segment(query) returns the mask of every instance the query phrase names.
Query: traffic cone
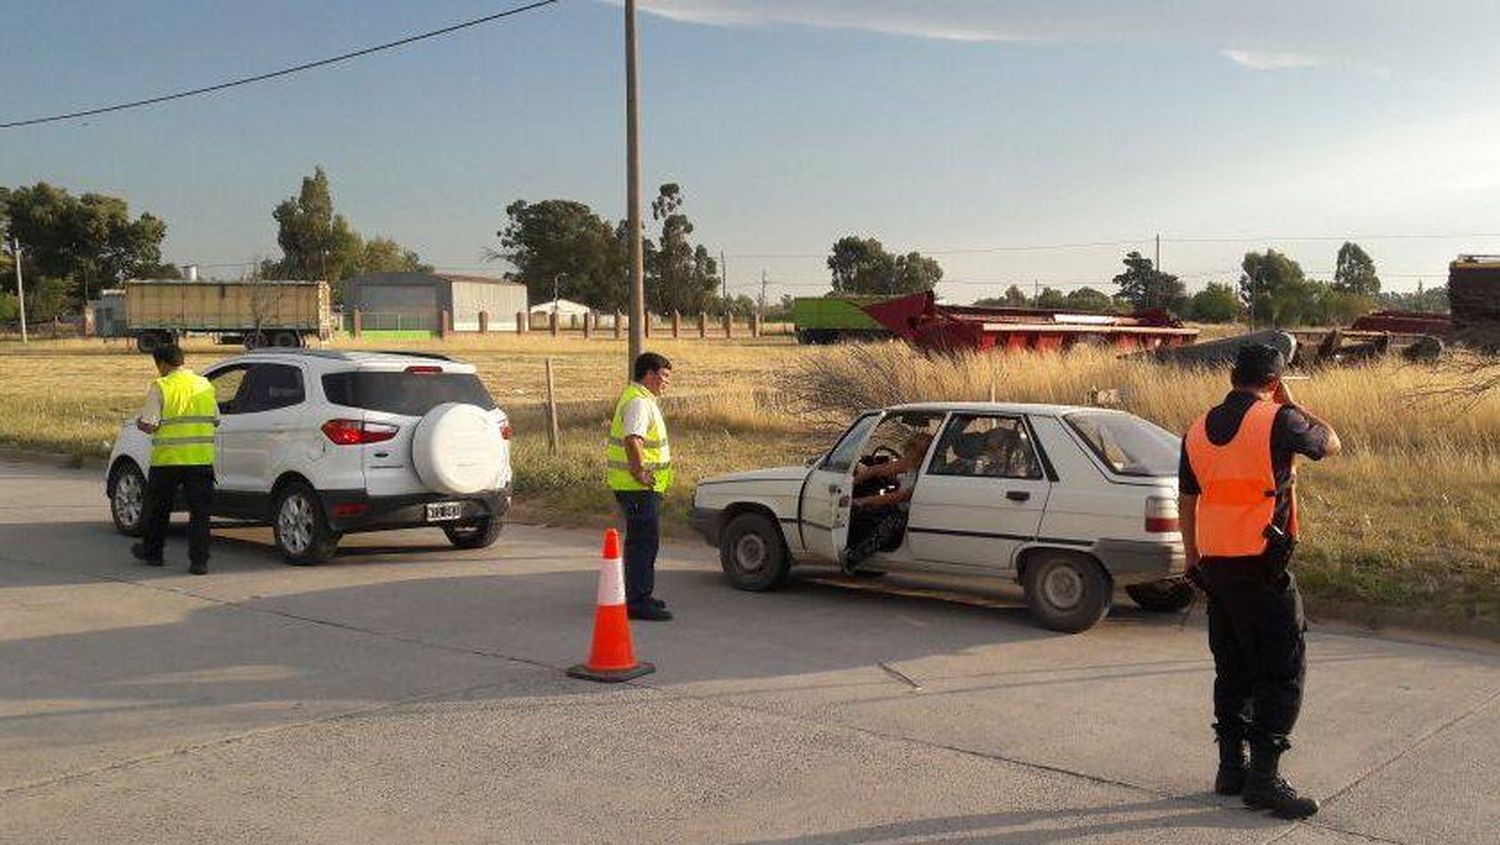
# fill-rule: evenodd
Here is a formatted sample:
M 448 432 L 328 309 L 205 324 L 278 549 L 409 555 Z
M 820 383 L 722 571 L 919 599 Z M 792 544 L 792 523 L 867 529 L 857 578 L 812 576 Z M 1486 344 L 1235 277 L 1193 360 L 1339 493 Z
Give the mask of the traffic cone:
M 605 533 L 591 650 L 587 662 L 568 668 L 567 676 L 602 682 L 618 682 L 633 679 L 655 671 L 654 663 L 637 662 L 634 655 L 626 608 L 623 568 L 618 531 L 609 528 Z

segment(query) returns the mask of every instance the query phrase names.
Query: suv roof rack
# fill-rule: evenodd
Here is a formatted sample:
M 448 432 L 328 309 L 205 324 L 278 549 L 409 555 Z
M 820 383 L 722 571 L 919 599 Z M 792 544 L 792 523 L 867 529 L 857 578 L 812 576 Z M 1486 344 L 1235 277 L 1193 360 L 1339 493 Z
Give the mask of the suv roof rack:
M 450 356 L 435 353 L 395 350 L 354 350 L 320 349 L 289 347 L 264 347 L 249 351 L 254 354 L 299 355 L 338 360 L 355 360 L 362 356 L 395 356 L 455 362 Z

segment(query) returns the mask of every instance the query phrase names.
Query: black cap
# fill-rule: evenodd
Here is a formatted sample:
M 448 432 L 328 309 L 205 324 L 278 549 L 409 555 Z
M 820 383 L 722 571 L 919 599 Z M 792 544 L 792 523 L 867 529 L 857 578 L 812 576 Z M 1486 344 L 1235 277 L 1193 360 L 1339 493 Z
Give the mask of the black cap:
M 1283 374 L 1286 364 L 1283 353 L 1277 348 L 1264 344 L 1248 344 L 1239 348 L 1231 375 L 1232 383 L 1238 386 L 1260 387 Z

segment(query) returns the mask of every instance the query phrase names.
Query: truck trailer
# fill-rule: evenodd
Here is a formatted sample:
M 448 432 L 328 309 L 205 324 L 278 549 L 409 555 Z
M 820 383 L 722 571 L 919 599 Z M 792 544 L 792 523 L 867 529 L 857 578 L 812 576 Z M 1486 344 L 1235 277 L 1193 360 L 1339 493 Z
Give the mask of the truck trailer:
M 146 352 L 190 334 L 212 335 L 222 343 L 241 343 L 248 349 L 268 346 L 303 347 L 309 338 L 327 338 L 331 330 L 330 290 L 326 282 L 284 280 L 217 281 L 133 280 L 124 283 L 125 335 L 135 339 L 138 351 Z

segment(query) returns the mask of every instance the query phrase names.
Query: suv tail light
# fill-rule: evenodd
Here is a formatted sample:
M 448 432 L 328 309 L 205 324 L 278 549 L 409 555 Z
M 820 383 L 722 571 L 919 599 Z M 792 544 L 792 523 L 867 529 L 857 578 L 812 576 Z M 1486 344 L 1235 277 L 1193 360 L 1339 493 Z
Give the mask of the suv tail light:
M 1163 533 L 1180 531 L 1180 524 L 1177 500 L 1169 497 L 1150 496 L 1146 499 L 1145 512 L 1145 531 L 1149 533 Z
M 330 441 L 337 445 L 359 445 L 382 442 L 392 439 L 400 428 L 395 425 L 375 423 L 346 419 L 335 419 L 325 422 L 320 429 Z
M 443 373 L 442 367 L 434 365 L 413 365 L 405 368 L 405 373 L 428 374 Z

